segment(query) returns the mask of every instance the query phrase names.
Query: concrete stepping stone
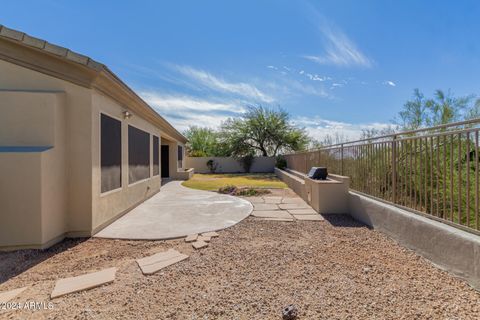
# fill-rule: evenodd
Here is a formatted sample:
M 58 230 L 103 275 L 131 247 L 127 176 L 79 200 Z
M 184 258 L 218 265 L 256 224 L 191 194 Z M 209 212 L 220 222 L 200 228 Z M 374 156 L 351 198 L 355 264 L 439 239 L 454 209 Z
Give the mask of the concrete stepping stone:
M 266 204 L 278 204 L 282 203 L 282 197 L 264 197 L 264 200 Z
M 317 214 L 313 215 L 305 215 L 301 214 L 303 215 L 294 215 L 295 218 L 299 220 L 310 221 L 323 221 L 324 219 L 321 215 Z
M 0 305 L 8 302 L 16 297 L 28 288 L 28 287 L 29 286 L 25 287 L 8 291 L 2 292 L 0 294 Z
M 259 197 L 248 197 L 247 200 L 250 201 L 250 202 L 255 204 L 256 203 L 263 203 L 265 202 L 263 198 Z
M 295 215 L 303 215 L 307 214 L 312 215 L 318 214 L 314 209 L 310 208 L 308 209 L 294 209 L 288 210 L 289 213 Z
M 149 275 L 155 273 L 164 268 L 171 265 L 179 262 L 188 258 L 189 256 L 181 253 L 173 249 L 169 249 L 168 251 L 158 253 L 151 256 L 139 259 L 136 260 L 141 270 L 144 275 Z
M 202 235 L 198 237 L 197 240 L 198 241 L 210 242 L 211 241 L 211 237 L 207 236 L 204 236 Z
M 255 217 L 264 218 L 287 218 L 292 218 L 292 216 L 286 211 L 278 210 L 274 210 L 276 211 L 255 211 L 251 214 Z
M 290 222 L 292 222 L 295 220 L 292 218 L 257 218 L 258 220 L 271 221 Z
M 190 242 L 196 241 L 198 237 L 198 234 L 192 234 L 194 235 L 189 235 L 185 238 L 185 242 L 189 243 Z
M 295 203 L 298 204 L 308 204 L 301 198 L 294 197 L 292 198 L 283 198 L 282 203 L 289 204 Z
M 207 233 L 202 233 L 202 236 L 207 237 L 211 237 L 211 238 L 215 237 L 219 237 L 219 234 L 216 232 L 205 232 Z
M 203 241 L 195 241 L 197 242 L 193 242 L 192 245 L 196 250 L 201 249 L 207 247 L 209 244 L 207 242 Z
M 254 210 L 256 211 L 260 211 L 260 210 L 264 211 L 279 210 L 279 209 L 278 205 L 274 204 L 254 204 Z
M 98 287 L 102 285 L 110 283 L 114 281 L 117 268 L 114 267 L 97 272 L 89 273 L 84 275 L 62 279 L 57 281 L 54 289 L 51 294 L 52 299 L 63 296 L 68 294 L 86 290 Z
M 291 203 L 289 204 L 280 204 L 278 205 L 280 209 L 286 210 L 303 209 L 307 209 L 311 208 L 310 206 L 306 204 L 296 203 Z

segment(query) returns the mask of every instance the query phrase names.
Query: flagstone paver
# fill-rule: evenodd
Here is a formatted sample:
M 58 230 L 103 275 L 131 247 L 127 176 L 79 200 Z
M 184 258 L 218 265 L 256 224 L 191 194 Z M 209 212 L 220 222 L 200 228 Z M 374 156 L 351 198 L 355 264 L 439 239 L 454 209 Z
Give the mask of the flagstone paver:
M 293 203 L 297 203 L 309 205 L 301 198 L 297 197 L 287 197 L 289 198 L 284 198 L 282 199 L 282 203 L 288 204 Z
M 110 283 L 114 281 L 117 268 L 110 268 L 97 272 L 89 273 L 84 275 L 62 279 L 57 281 L 54 289 L 51 294 L 52 299 L 63 296 L 67 294 L 73 293 L 90 289 L 106 284 Z
M 299 220 L 310 221 L 323 221 L 324 219 L 321 215 L 317 214 L 307 215 L 302 214 L 300 215 L 294 215 L 295 218 Z
M 261 197 L 249 197 L 248 199 L 251 203 L 255 204 L 256 203 L 265 203 L 265 200 Z
M 292 214 L 291 216 L 287 211 L 279 210 L 276 210 L 272 211 L 254 211 L 252 214 L 253 216 L 263 218 L 292 218 Z
M 264 200 L 266 204 L 278 204 L 282 203 L 282 197 L 264 197 Z
M 279 209 L 278 205 L 274 204 L 254 204 L 254 211 L 264 211 L 279 210 Z
M 218 237 L 219 237 L 219 234 L 216 232 L 205 232 L 207 233 L 202 233 L 202 236 L 211 237 L 211 238 Z
M 151 256 L 139 259 L 136 260 L 141 270 L 144 275 L 149 275 L 154 273 L 166 267 L 179 262 L 188 258 L 188 255 L 183 254 L 173 249 L 169 249 L 168 251 L 158 253 Z
M 306 209 L 311 208 L 308 204 L 294 203 L 291 203 L 287 204 L 280 204 L 278 205 L 280 209 L 284 210 L 297 209 Z
M 3 292 L 0 293 L 0 305 L 8 302 L 16 297 L 28 288 L 28 286 L 26 287 L 20 288 L 7 291 Z
M 196 241 L 198 237 L 198 234 L 191 234 L 193 235 L 189 235 L 185 238 L 185 242 L 189 243 L 190 242 Z
M 268 218 L 270 217 L 264 218 L 259 218 L 259 217 L 255 219 L 269 221 L 274 221 L 289 222 L 293 222 L 294 220 L 294 218 Z
M 310 214 L 310 215 L 314 214 L 318 214 L 314 209 L 308 208 L 310 209 L 292 209 L 288 210 L 289 213 L 295 215 L 299 215 Z
M 197 242 L 193 242 L 192 245 L 195 249 L 199 249 L 207 247 L 209 244 L 207 242 L 203 241 L 195 241 Z
M 198 237 L 197 240 L 198 241 L 210 242 L 211 241 L 211 237 L 207 236 L 204 236 L 202 235 Z

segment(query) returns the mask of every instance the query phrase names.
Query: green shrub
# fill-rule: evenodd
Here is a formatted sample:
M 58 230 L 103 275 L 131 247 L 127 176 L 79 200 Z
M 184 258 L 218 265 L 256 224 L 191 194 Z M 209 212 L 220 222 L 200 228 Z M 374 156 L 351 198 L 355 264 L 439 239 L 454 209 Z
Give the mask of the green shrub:
M 285 158 L 286 157 L 281 156 L 277 156 L 276 158 L 276 162 L 275 166 L 280 169 L 283 170 L 287 167 L 287 162 Z
M 218 191 L 218 192 L 222 194 L 229 194 L 233 195 L 236 194 L 237 190 L 237 187 L 233 185 L 226 185 L 228 186 L 220 187 Z
M 211 173 L 215 173 L 216 170 L 218 165 L 213 159 L 211 159 L 207 161 L 206 164 L 209 169 Z

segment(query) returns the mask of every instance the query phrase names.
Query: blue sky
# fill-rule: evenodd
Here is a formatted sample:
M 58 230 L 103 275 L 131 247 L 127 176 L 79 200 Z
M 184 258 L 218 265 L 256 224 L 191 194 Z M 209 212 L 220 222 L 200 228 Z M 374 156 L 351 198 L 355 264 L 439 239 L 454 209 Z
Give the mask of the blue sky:
M 381 1 L 284 1 L 280 0 L 204 1 L 42 1 L 3 0 L 0 15 L 0 24 L 16 29 L 87 55 L 105 64 L 178 128 L 182 130 L 191 125 L 216 127 L 227 117 L 240 115 L 249 104 L 280 107 L 288 111 L 296 123 L 307 128 L 311 135 L 320 138 L 327 133 L 338 131 L 350 137 L 357 135 L 362 128 L 381 128 L 389 124 L 416 87 L 430 96 L 436 88 L 449 89 L 457 95 L 480 94 L 480 1 L 417 1 L 413 0 Z

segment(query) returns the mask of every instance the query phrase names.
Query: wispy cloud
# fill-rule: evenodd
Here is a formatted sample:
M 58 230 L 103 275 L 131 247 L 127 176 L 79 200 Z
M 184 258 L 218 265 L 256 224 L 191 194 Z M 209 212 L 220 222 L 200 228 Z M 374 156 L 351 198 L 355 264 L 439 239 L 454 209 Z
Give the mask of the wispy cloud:
M 197 69 L 187 66 L 175 66 L 176 70 L 182 74 L 200 83 L 210 89 L 230 94 L 234 94 L 244 98 L 262 102 L 271 103 L 275 101 L 273 97 L 263 92 L 255 86 L 251 84 L 242 82 L 231 82 L 216 76 L 203 70 Z
M 394 87 L 397 86 L 395 85 L 397 84 L 392 81 L 384 81 L 383 84 Z
M 218 101 L 211 99 L 201 99 L 184 95 L 171 95 L 149 91 L 140 92 L 140 96 L 159 113 L 164 116 L 179 130 L 185 130 L 191 125 L 210 127 L 215 128 L 220 126 L 221 122 L 232 116 L 238 116 L 246 111 L 241 101 Z
M 319 140 L 321 140 L 327 136 L 333 136 L 337 134 L 349 140 L 353 140 L 358 138 L 362 135 L 362 130 L 367 130 L 376 129 L 380 130 L 389 128 L 392 124 L 382 123 L 360 123 L 358 124 L 334 121 L 329 120 L 318 117 L 296 117 L 293 121 L 295 125 L 301 126 L 305 128 L 309 135 Z
M 337 66 L 346 67 L 352 66 L 371 67 L 373 63 L 371 59 L 369 58 L 357 48 L 356 44 L 342 31 L 326 21 L 327 20 L 317 13 L 317 17 L 316 21 L 321 21 L 319 28 L 321 33 L 325 52 L 319 55 L 303 55 L 304 58 L 320 64 L 332 64 Z

